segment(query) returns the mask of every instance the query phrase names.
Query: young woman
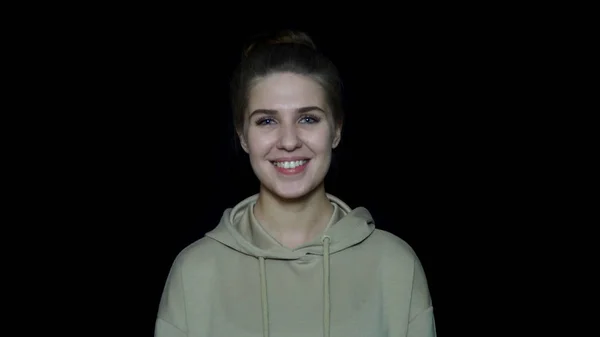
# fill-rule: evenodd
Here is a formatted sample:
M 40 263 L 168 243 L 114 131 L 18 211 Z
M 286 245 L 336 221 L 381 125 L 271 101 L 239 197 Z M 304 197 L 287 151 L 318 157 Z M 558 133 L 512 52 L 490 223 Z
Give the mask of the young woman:
M 261 183 L 259 192 L 225 211 L 218 226 L 204 237 L 184 249 L 175 259 L 164 289 L 155 328 L 155 337 L 193 336 L 204 337 L 317 337 L 364 337 L 435 336 L 435 321 L 426 278 L 419 260 L 409 245 L 394 235 L 376 228 L 368 211 L 361 207 L 353 209 L 325 191 L 324 180 L 330 166 L 332 151 L 340 141 L 343 118 L 340 78 L 335 66 L 317 50 L 311 38 L 302 32 L 285 31 L 255 42 L 247 48 L 232 83 L 232 97 L 235 125 L 242 148 L 247 152 L 252 168 Z

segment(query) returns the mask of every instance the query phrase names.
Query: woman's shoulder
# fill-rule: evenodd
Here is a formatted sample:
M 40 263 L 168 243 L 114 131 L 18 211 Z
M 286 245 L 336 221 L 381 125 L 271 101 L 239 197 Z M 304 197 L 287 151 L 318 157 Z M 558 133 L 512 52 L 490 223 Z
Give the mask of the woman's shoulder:
M 393 280 L 400 275 L 405 275 L 407 270 L 411 270 L 414 277 L 424 278 L 423 268 L 421 261 L 416 252 L 410 244 L 399 236 L 384 230 L 378 229 L 373 232 L 371 243 L 369 242 L 377 251 L 379 262 L 383 270 L 386 274 L 387 279 Z
M 396 259 L 400 258 L 414 261 L 412 260 L 418 259 L 416 253 L 412 246 L 406 241 L 400 237 L 388 231 L 380 229 L 375 229 L 370 238 L 369 243 L 370 244 L 379 249 L 379 253 L 384 257 Z
M 185 269 L 190 264 L 196 267 L 203 264 L 209 264 L 214 262 L 219 253 L 218 253 L 222 246 L 213 240 L 205 236 L 189 244 L 180 250 L 176 256 L 173 263 Z

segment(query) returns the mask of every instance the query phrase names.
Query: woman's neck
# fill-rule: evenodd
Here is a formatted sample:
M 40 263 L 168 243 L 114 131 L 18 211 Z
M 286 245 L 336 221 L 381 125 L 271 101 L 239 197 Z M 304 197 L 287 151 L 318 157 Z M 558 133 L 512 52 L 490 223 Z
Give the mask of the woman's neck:
M 327 197 L 323 185 L 304 197 L 292 200 L 282 199 L 262 187 L 258 199 L 254 208 L 254 214 L 256 218 L 267 231 L 283 245 L 292 249 L 311 241 L 325 229 L 333 213 L 333 206 Z

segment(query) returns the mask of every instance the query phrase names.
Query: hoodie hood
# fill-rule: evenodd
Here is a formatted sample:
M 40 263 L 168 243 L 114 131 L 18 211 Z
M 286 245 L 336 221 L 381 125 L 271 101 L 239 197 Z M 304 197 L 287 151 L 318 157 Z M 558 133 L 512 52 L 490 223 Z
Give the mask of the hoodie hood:
M 323 255 L 324 251 L 323 238 L 329 238 L 329 254 L 334 254 L 359 243 L 368 237 L 375 228 L 373 220 L 367 209 L 360 207 L 353 210 L 337 197 L 327 194 L 328 198 L 334 207 L 334 211 L 329 223 L 323 233 L 312 241 L 294 249 L 290 249 L 282 245 L 265 230 L 254 216 L 253 208 L 258 198 L 258 194 L 246 198 L 234 207 L 226 209 L 217 227 L 205 235 L 235 250 L 247 255 L 269 259 L 294 260 L 308 254 Z

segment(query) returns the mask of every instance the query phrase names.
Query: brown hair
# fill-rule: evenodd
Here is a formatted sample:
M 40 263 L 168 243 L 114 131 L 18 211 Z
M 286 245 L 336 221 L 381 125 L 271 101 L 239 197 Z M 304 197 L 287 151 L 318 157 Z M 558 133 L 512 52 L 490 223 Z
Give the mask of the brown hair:
M 277 72 L 289 72 L 310 77 L 319 83 L 325 91 L 327 102 L 332 110 L 333 119 L 336 127 L 341 127 L 343 122 L 342 93 L 342 82 L 337 68 L 328 58 L 317 49 L 315 44 L 309 35 L 300 31 L 285 30 L 270 34 L 263 34 L 256 36 L 244 47 L 241 60 L 235 72 L 231 85 L 231 99 L 234 125 L 236 132 L 243 132 L 249 92 L 256 80 Z

